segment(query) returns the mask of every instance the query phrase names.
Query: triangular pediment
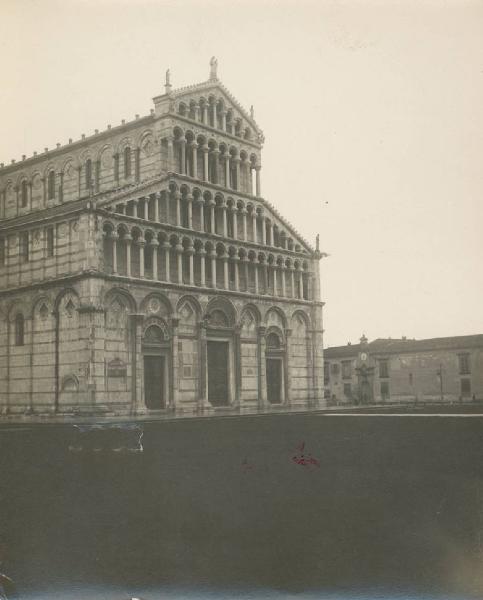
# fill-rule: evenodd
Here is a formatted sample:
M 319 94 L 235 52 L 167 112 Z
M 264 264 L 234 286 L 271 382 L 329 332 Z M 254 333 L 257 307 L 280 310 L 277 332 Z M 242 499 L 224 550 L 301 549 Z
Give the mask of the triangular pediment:
M 185 101 L 187 105 L 193 100 L 198 103 L 203 99 L 207 102 L 212 95 L 218 100 L 222 101 L 226 109 L 231 109 L 251 127 L 259 140 L 263 142 L 263 133 L 251 113 L 251 111 L 246 110 L 229 90 L 223 84 L 219 79 L 209 79 L 209 80 L 199 83 L 172 90 L 167 94 L 153 98 L 155 102 L 168 97 L 171 103 L 176 102 Z

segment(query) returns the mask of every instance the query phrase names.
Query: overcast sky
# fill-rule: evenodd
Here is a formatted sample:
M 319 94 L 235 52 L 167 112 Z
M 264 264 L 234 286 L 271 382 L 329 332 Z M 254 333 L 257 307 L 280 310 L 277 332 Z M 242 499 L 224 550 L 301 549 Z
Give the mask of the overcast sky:
M 0 0 L 0 55 L 2 79 L 0 97 L 0 163 L 66 141 L 150 111 L 153 96 L 163 92 L 164 72 L 170 67 L 174 88 L 208 79 L 210 56 L 217 55 L 219 77 L 245 108 L 254 105 L 255 116 L 266 137 L 262 158 L 262 192 L 310 243 L 321 233 L 321 249 L 331 255 L 322 261 L 322 298 L 325 302 L 325 345 L 345 344 L 365 333 L 369 338 L 409 336 L 418 338 L 483 333 L 483 0 L 351 1 L 252 1 L 61 0 Z

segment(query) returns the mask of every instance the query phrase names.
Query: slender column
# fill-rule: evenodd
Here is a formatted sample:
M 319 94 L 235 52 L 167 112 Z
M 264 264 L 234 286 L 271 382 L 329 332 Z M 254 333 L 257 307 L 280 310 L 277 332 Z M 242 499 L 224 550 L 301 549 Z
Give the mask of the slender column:
M 247 241 L 247 212 L 246 208 L 243 208 L 241 212 L 242 216 L 243 234 L 243 241 Z
M 176 411 L 178 396 L 179 383 L 178 376 L 179 365 L 178 364 L 178 332 L 179 318 L 171 318 L 172 338 L 172 363 L 171 367 L 172 371 L 172 386 L 171 403 L 170 407 L 172 411 Z
M 228 188 L 230 187 L 230 156 L 228 153 L 224 155 L 225 163 L 225 187 Z
M 240 182 L 240 164 L 241 160 L 238 156 L 233 159 L 234 160 L 236 169 L 236 180 L 235 184 L 234 189 L 239 190 L 241 189 Z
M 158 250 L 159 242 L 154 238 L 153 238 L 150 243 L 150 247 L 152 248 L 152 272 L 153 270 L 152 276 L 153 280 L 158 280 Z
M 195 104 L 194 107 L 194 116 L 195 120 L 199 122 L 200 120 L 200 108 L 199 104 Z
M 223 235 L 226 239 L 227 235 L 227 208 L 225 204 L 222 205 L 223 215 Z
M 250 163 L 249 168 L 249 186 L 250 184 L 249 194 L 252 195 L 253 193 L 253 167 Z
M 226 117 L 227 111 L 223 110 L 222 112 L 221 110 L 222 122 L 222 130 L 225 131 L 226 131 Z
M 189 193 L 186 198 L 187 203 L 188 215 L 188 227 L 190 230 L 193 229 L 192 214 L 192 210 L 193 196 Z
M 268 222 L 268 236 L 267 245 L 272 246 L 274 245 L 273 234 L 273 224 L 270 220 L 270 222 Z
M 145 196 L 147 197 L 144 197 L 144 218 L 145 220 L 149 220 L 149 196 Z
M 139 247 L 139 268 L 140 276 L 142 279 L 145 275 L 144 270 L 144 254 L 145 240 L 141 238 L 139 238 L 136 243 Z
M 193 247 L 189 247 L 186 251 L 188 255 L 189 259 L 189 285 L 194 286 L 194 249 Z
M 216 104 L 213 103 L 211 106 L 212 114 L 213 127 L 216 127 L 217 125 L 216 112 Z
M 266 341 L 265 337 L 266 329 L 265 327 L 259 327 L 258 331 L 259 351 L 259 408 L 263 410 L 266 405 Z
M 203 122 L 204 124 L 208 124 L 208 105 L 205 103 L 203 107 Z
M 201 248 L 198 253 L 200 257 L 200 262 L 201 282 L 201 287 L 206 287 L 206 268 L 205 270 L 206 264 L 206 251 L 202 248 Z
M 254 272 L 255 278 L 254 276 L 255 282 L 255 294 L 259 295 L 259 291 L 258 272 L 258 261 L 256 257 L 254 261 L 254 265 L 255 269 Z
M 203 180 L 206 182 L 210 181 L 209 180 L 209 163 L 208 158 L 209 148 L 207 145 L 203 145 L 202 148 L 203 153 L 204 153 L 203 157 L 204 161 L 204 167 Z
M 276 265 L 273 265 L 273 295 L 276 296 L 278 295 L 277 288 L 277 269 Z
M 132 216 L 138 217 L 138 199 L 134 199 L 133 201 L 132 199 L 132 211 L 133 215 Z
M 294 274 L 294 270 L 293 266 L 291 267 L 290 268 L 291 287 L 291 297 L 294 298 L 296 297 L 295 287 Z
M 214 149 L 211 153 L 213 157 L 214 169 L 214 175 L 212 183 L 218 184 L 218 167 L 220 151 L 218 149 Z
M 247 256 L 244 256 L 243 258 L 245 277 L 245 289 L 244 291 L 248 292 L 249 290 L 249 260 Z
M 112 254 L 113 252 L 112 266 L 113 274 L 117 274 L 117 241 L 119 236 L 116 232 L 112 232 L 110 236 L 112 240 Z
M 266 219 L 264 215 L 262 213 L 262 219 L 261 217 L 262 225 L 262 243 L 265 247 L 266 243 Z
M 167 241 L 163 243 L 163 247 L 165 252 L 165 280 L 170 283 L 170 254 L 171 244 Z
M 211 231 L 210 231 L 213 235 L 215 232 L 215 204 L 214 200 L 210 200 L 210 221 Z
M 158 191 L 155 195 L 154 202 L 154 220 L 155 222 L 159 222 L 159 204 L 161 195 Z
M 178 279 L 178 284 L 182 284 L 183 283 L 182 262 L 183 251 L 184 249 L 182 245 L 177 243 L 176 248 L 177 255 Z
M 286 350 L 285 355 L 285 402 L 288 407 L 291 403 L 291 345 L 291 339 L 292 329 L 285 329 Z
M 192 156 L 193 170 L 192 176 L 196 179 L 198 178 L 197 165 L 197 151 L 198 145 L 194 140 L 191 145 L 192 152 Z
M 203 198 L 199 198 L 198 203 L 199 203 L 200 211 L 200 231 L 204 232 L 205 231 L 204 212 L 204 200 Z
M 210 254 L 212 263 L 211 261 L 212 270 L 211 268 L 212 274 L 212 287 L 215 288 L 217 287 L 217 285 L 216 260 L 217 257 L 216 250 L 212 250 Z
M 253 235 L 253 242 L 257 243 L 257 214 L 255 209 L 253 209 L 252 214 Z
M 265 280 L 264 282 L 265 286 L 264 293 L 268 295 L 269 293 L 269 266 L 267 262 L 265 262 L 264 265 L 264 276 Z
M 238 239 L 238 229 L 237 212 L 237 208 L 235 207 L 233 207 L 233 237 L 234 239 Z
M 181 146 L 181 168 L 180 170 L 181 174 L 186 174 L 186 139 L 183 138 L 179 140 L 179 142 Z
M 282 289 L 282 296 L 285 297 L 286 297 L 286 270 L 284 264 L 281 269 L 281 273 Z
M 177 190 L 174 194 L 175 199 L 176 203 L 176 224 L 178 227 L 181 226 L 181 195 Z
M 131 277 L 131 248 L 132 238 L 129 233 L 124 236 L 124 240 L 126 244 L 126 273 L 127 277 Z
M 228 262 L 228 255 L 225 253 L 223 257 L 224 277 L 224 289 L 228 290 L 229 288 L 229 283 Z
M 236 255 L 235 257 L 233 257 L 234 266 L 235 278 L 235 291 L 239 291 L 239 259 Z
M 298 283 L 298 296 L 301 300 L 303 297 L 303 282 L 302 275 L 303 271 L 301 266 L 299 266 L 298 270 L 299 274 Z
M 174 139 L 171 135 L 167 138 L 168 144 L 168 171 L 172 171 L 171 172 L 175 171 L 174 166 Z
M 255 167 L 256 173 L 256 196 L 259 197 L 261 196 L 261 192 L 260 173 L 261 167 L 262 166 L 258 165 Z

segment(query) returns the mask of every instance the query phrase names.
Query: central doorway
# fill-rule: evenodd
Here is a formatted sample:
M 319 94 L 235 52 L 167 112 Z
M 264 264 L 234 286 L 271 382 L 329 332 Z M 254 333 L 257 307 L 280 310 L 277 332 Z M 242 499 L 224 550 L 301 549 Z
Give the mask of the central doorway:
M 165 409 L 165 398 L 164 394 L 165 382 L 165 358 L 162 356 L 154 356 L 144 355 L 144 381 L 145 403 L 147 408 L 153 410 Z
M 229 405 L 228 374 L 228 368 L 229 346 L 228 342 L 214 341 L 207 341 L 208 367 L 208 398 L 210 403 L 214 406 L 225 406 Z
M 267 399 L 270 404 L 277 404 L 281 403 L 281 391 L 282 369 L 282 359 L 267 358 L 266 363 L 267 393 Z

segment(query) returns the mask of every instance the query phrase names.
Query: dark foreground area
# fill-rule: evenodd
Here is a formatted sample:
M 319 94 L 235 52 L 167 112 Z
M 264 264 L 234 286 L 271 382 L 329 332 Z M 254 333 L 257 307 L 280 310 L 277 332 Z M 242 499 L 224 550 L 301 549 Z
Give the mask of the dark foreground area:
M 258 597 L 267 589 L 267 598 L 287 598 L 303 592 L 315 598 L 458 598 L 483 597 L 483 416 L 364 416 L 346 415 L 282 415 L 141 423 L 143 452 L 100 450 L 104 433 L 96 432 L 96 443 L 83 447 L 70 426 L 13 426 L 0 429 L 0 534 L 6 554 L 2 570 L 15 579 L 21 597 L 68 598 L 68 589 L 77 598 L 173 598 Z

